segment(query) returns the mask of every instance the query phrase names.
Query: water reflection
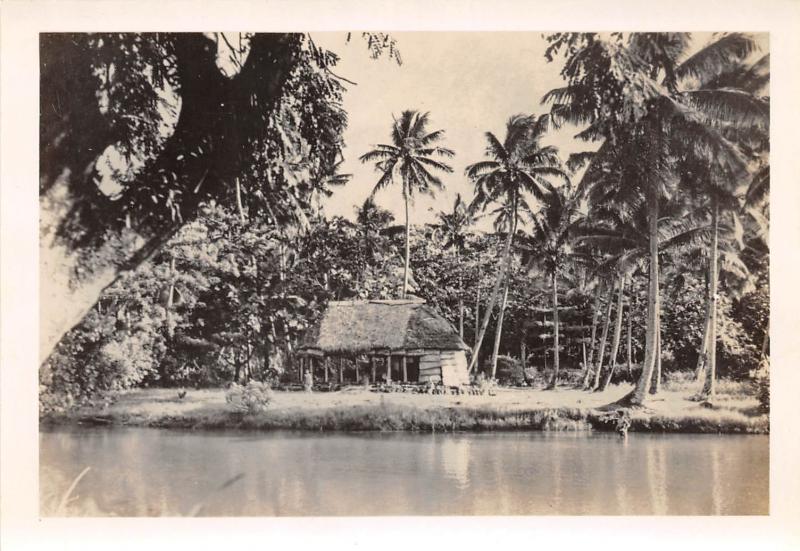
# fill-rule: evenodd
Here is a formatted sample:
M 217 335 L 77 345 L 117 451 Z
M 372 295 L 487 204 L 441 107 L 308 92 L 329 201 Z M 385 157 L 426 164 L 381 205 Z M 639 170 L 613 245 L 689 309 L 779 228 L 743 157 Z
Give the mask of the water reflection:
M 441 464 L 444 474 L 448 477 L 456 481 L 459 488 L 466 488 L 469 484 L 469 473 L 470 451 L 471 439 L 459 436 L 450 437 L 444 436 L 440 436 L 430 445 L 439 451 Z
M 76 431 L 58 430 L 40 434 L 41 503 L 44 514 L 49 513 L 76 475 L 87 466 L 93 467 L 76 489 L 79 499 L 72 504 L 71 514 L 143 516 L 200 514 L 205 515 L 449 515 L 498 514 L 766 514 L 768 499 L 768 438 L 763 436 L 631 435 L 625 440 L 608 434 L 502 433 L 445 435 L 393 434 L 348 434 L 189 432 L 118 428 Z
M 651 499 L 652 513 L 658 515 L 664 515 L 668 513 L 667 500 L 666 465 L 664 459 L 664 451 L 662 442 L 658 442 L 646 448 L 647 464 L 647 477 Z

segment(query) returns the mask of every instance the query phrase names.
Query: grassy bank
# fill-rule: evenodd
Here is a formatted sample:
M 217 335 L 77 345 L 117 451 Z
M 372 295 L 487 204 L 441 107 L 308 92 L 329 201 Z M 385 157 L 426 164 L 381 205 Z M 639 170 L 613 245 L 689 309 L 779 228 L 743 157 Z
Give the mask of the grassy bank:
M 612 430 L 616 428 L 615 418 L 599 408 L 620 398 L 630 390 L 629 386 L 619 385 L 600 393 L 589 393 L 571 389 L 561 389 L 555 392 L 529 389 L 499 389 L 495 396 L 384 394 L 353 388 L 328 393 L 275 392 L 267 410 L 258 414 L 243 414 L 226 403 L 224 390 L 191 390 L 181 399 L 173 389 L 147 389 L 119 393 L 112 404 L 103 407 L 81 408 L 66 414 L 48 416 L 41 421 L 45 424 L 95 424 L 195 429 L 221 429 L 225 428 L 271 430 L 360 431 L 417 431 L 432 432 L 496 430 Z M 629 411 L 631 432 L 739 433 L 769 433 L 769 418 L 758 411 L 756 400 L 733 384 L 720 393 L 712 408 L 691 400 L 691 388 L 667 388 L 651 400 L 647 408 Z

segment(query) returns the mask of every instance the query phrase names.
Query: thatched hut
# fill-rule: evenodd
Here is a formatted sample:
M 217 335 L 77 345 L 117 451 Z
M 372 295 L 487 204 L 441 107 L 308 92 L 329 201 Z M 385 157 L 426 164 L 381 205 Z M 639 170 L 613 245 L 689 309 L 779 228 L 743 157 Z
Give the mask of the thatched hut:
M 373 300 L 369 301 L 331 301 L 319 322 L 308 331 L 298 349 L 301 381 L 306 370 L 310 369 L 316 380 L 360 381 L 366 373 L 372 381 L 439 382 L 448 385 L 468 384 L 466 353 L 468 348 L 452 325 L 431 307 L 420 300 Z

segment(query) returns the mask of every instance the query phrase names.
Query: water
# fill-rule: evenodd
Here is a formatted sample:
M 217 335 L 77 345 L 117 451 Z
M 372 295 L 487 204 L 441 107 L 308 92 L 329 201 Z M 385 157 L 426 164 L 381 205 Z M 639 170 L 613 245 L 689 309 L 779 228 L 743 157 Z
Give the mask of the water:
M 768 436 L 631 434 L 625 441 L 613 434 L 516 432 L 443 435 L 401 433 L 397 434 L 194 432 L 137 428 L 57 429 L 40 434 L 40 494 L 43 515 L 53 514 L 61 497 L 77 475 L 87 466 L 91 469 L 77 485 L 67 514 L 142 516 L 195 514 L 212 516 L 391 515 L 682 514 L 768 514 Z

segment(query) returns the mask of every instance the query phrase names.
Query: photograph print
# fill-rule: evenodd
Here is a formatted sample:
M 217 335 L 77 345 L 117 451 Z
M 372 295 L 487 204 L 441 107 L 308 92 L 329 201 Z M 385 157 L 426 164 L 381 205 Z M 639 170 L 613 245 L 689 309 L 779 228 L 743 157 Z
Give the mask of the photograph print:
M 770 41 L 766 32 L 533 32 L 39 33 L 39 205 L 40 225 L 39 508 L 42 517 L 612 515 L 769 515 L 770 351 L 769 303 Z

